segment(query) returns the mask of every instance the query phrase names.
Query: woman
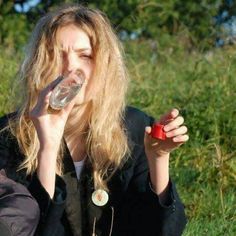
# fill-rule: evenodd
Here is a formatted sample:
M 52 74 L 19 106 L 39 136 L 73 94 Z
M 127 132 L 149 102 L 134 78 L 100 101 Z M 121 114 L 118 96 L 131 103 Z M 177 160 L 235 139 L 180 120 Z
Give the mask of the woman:
M 169 180 L 169 160 L 170 152 L 188 140 L 187 129 L 183 124 L 183 119 L 175 108 L 162 117 L 160 121 L 164 126 L 167 139 L 162 141 L 154 138 L 150 135 L 154 119 L 134 108 L 126 107 L 124 101 L 127 88 L 128 79 L 123 59 L 121 46 L 108 21 L 104 14 L 99 11 L 80 6 L 71 6 L 62 8 L 41 18 L 33 33 L 21 71 L 21 75 L 25 93 L 21 107 L 17 112 L 6 116 L 1 119 L 1 126 L 3 130 L 0 143 L 1 165 L 13 179 L 26 185 L 39 204 L 40 210 L 40 220 L 37 232 L 41 235 L 99 235 L 136 236 L 143 235 L 181 235 L 186 222 L 183 206 L 178 196 L 173 183 Z M 54 79 L 59 75 L 65 75 L 76 72 L 83 75 L 85 81 L 78 95 L 67 105 L 59 111 L 53 111 L 49 104 L 50 96 L 59 79 Z

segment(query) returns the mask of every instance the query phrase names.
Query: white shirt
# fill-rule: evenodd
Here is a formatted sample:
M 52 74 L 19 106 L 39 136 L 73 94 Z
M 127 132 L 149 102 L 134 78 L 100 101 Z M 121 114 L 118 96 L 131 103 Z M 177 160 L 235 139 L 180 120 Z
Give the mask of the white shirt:
M 77 178 L 79 181 L 81 173 L 81 172 L 84 165 L 85 159 L 84 159 L 81 161 L 74 162 L 75 169 L 76 171 Z

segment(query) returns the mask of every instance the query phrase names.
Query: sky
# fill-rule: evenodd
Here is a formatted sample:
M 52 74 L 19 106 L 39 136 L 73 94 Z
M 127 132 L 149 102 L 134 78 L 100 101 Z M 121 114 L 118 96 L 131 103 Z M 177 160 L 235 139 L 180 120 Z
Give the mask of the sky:
M 16 11 L 21 12 L 26 12 L 32 7 L 36 6 L 40 1 L 41 0 L 28 0 L 28 2 L 22 5 L 24 6 L 22 8 L 20 4 L 15 4 L 15 6 L 14 6 Z

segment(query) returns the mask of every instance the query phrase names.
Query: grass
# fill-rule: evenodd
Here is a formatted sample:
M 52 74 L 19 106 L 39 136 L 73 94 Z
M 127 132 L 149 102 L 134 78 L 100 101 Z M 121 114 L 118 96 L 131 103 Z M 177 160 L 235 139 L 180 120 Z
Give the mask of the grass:
M 20 65 L 19 63 L 20 59 L 21 56 L 17 52 L 16 54 L 3 49 L 4 48 L 0 47 L 0 115 L 1 115 L 7 112 L 12 111 L 13 107 L 12 106 L 12 98 L 16 96 L 13 96 L 13 89 L 16 85 L 14 80 Z M 16 99 L 18 98 L 13 98 Z
M 189 129 L 190 140 L 181 148 L 173 152 L 171 160 L 171 175 L 175 182 L 185 206 L 188 219 L 188 224 L 183 236 L 204 235 L 211 236 L 232 236 L 236 235 L 236 160 L 236 101 L 236 61 L 235 48 L 215 49 L 207 53 L 187 52 L 181 44 L 173 38 L 160 41 L 157 48 L 151 41 L 132 41 L 125 44 L 127 64 L 131 75 L 131 81 L 128 99 L 128 103 L 141 109 L 152 115 L 156 118 L 173 107 L 179 108 Z M 11 87 L 14 76 L 18 68 L 20 56 L 4 54 L 4 49 L 0 48 L 0 76 L 1 80 L 0 87 L 0 115 L 11 110 Z
M 128 99 L 129 103 L 144 110 L 156 118 L 173 107 L 179 108 L 189 129 L 190 141 L 172 154 L 171 165 L 171 174 L 177 186 L 182 199 L 186 207 L 186 211 L 189 221 L 183 236 L 202 235 L 212 236 L 221 235 L 236 235 L 236 190 L 236 128 L 235 124 L 236 118 L 236 79 L 235 75 L 236 69 L 236 57 L 234 48 L 216 49 L 204 54 L 196 52 L 188 53 L 176 43 L 164 48 L 160 47 L 158 52 L 154 52 L 149 42 L 131 42 L 126 45 L 128 67 L 131 72 L 131 85 Z

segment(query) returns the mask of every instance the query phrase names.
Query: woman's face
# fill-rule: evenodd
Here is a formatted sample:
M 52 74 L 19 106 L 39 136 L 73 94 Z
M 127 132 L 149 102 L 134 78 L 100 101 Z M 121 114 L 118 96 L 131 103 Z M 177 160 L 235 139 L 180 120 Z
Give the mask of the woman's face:
M 59 29 L 56 35 L 56 39 L 58 43 L 60 48 L 62 61 L 62 65 L 60 69 L 60 73 L 64 75 L 74 71 L 81 71 L 85 78 L 85 81 L 81 89 L 76 98 L 76 104 L 81 104 L 88 101 L 88 90 L 89 86 L 93 71 L 94 68 L 93 53 L 89 38 L 87 34 L 82 30 L 75 25 L 71 24 L 72 25 L 65 26 Z

